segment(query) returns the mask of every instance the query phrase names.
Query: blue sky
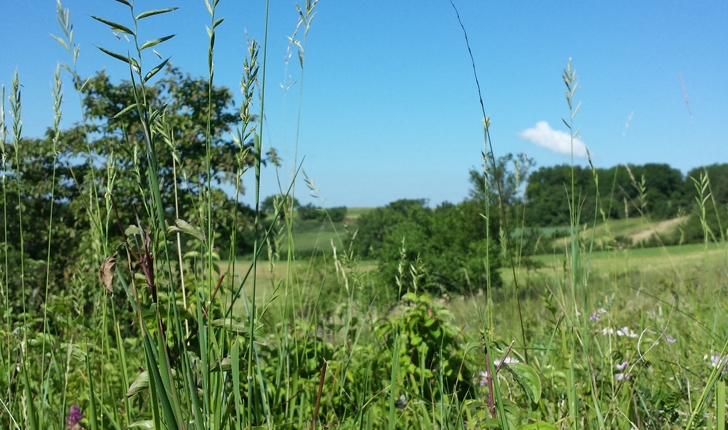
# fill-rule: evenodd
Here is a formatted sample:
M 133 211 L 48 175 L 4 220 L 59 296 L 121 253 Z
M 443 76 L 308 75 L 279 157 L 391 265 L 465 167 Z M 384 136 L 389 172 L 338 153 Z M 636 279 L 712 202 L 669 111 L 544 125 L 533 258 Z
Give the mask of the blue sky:
M 596 166 L 607 167 L 622 163 L 666 163 L 685 171 L 698 166 L 725 162 L 728 139 L 728 1 L 499 2 L 455 1 L 469 36 L 479 76 L 496 156 L 524 152 L 540 166 L 568 163 L 571 156 L 563 153 L 563 117 L 568 116 L 561 73 L 571 57 L 581 84 L 575 98 L 583 103 L 575 122 Z M 481 164 L 482 138 L 481 115 L 470 62 L 461 29 L 449 1 L 375 0 L 364 2 L 320 0 L 306 43 L 299 149 L 304 169 L 319 190 L 319 200 L 312 199 L 303 181 L 298 182 L 296 194 L 299 200 L 332 206 L 379 206 L 400 198 L 428 198 L 431 204 L 461 201 L 469 193 L 468 170 Z M 55 20 L 55 0 L 1 1 L 2 15 L 0 29 L 0 82 L 8 88 L 17 69 L 22 83 L 24 135 L 40 136 L 53 121 L 51 83 L 57 62 L 70 62 L 68 54 L 49 36 L 62 34 Z M 290 182 L 301 79 L 296 56 L 286 67 L 285 56 L 297 19 L 295 1 L 273 0 L 270 16 L 264 145 L 277 147 L 285 163 L 279 174 L 282 183 Z M 203 1 L 137 1 L 137 11 L 179 5 L 179 11 L 142 21 L 139 38 L 147 40 L 173 33 L 178 35 L 156 49 L 185 71 L 197 76 L 206 76 L 207 37 L 204 27 L 210 23 Z M 88 18 L 90 14 L 129 24 L 128 11 L 114 0 L 67 0 L 80 49 L 79 70 L 84 77 L 104 68 L 117 80 L 129 76 L 123 65 L 99 52 L 94 45 L 124 52 L 128 42 L 117 39 L 105 26 Z M 238 97 L 246 35 L 263 41 L 264 1 L 220 1 L 217 16 L 227 18 L 218 29 L 215 84 L 229 86 Z M 66 85 L 63 122 L 67 127 L 80 119 L 77 96 Z M 273 194 L 278 188 L 275 169 L 265 169 L 261 195 Z M 252 202 L 253 179 L 251 174 L 243 179 L 249 190 L 243 200 Z

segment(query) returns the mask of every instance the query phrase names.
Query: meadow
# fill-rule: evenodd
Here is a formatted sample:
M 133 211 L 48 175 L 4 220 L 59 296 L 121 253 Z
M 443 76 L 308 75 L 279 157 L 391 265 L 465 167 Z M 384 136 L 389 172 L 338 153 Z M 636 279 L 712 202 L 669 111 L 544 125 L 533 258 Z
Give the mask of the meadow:
M 654 232 L 667 236 L 683 227 L 684 218 L 652 221 L 641 188 L 634 208 L 640 215 L 625 219 L 582 219 L 575 179 L 561 185 L 569 203 L 568 225 L 540 227 L 535 242 L 522 243 L 525 226 L 507 222 L 524 218 L 529 204 L 515 197 L 511 206 L 504 204 L 504 183 L 493 179 L 498 169 L 489 135 L 489 120 L 483 111 L 483 165 L 481 198 L 431 209 L 418 201 L 395 202 L 387 208 L 349 208 L 343 221 L 301 220 L 285 189 L 268 214 L 260 208 L 261 168 L 279 161 L 262 150 L 265 46 L 249 40 L 241 86 L 243 99 L 234 112 L 216 112 L 213 106 L 227 106 L 232 96 L 214 84 L 215 31 L 223 22 L 216 14 L 217 0 L 206 2 L 210 16 L 207 78 L 198 83 L 148 52 L 171 37 L 139 35 L 138 25 L 151 16 L 173 20 L 174 8 L 140 12 L 127 0 L 116 1 L 131 10 L 131 25 L 100 17 L 90 18 L 133 40 L 134 51 L 126 55 L 102 48 L 110 60 L 127 64 L 131 81 L 114 85 L 104 74 L 82 79 L 75 68 L 78 55 L 68 11 L 59 4 L 60 42 L 72 60 L 57 71 L 54 89 L 56 120 L 45 139 L 24 138 L 19 77 L 2 90 L 3 263 L 0 290 L 3 313 L 0 340 L 0 427 L 11 429 L 412 429 L 622 429 L 725 428 L 728 333 L 725 295 L 728 288 L 728 249 L 723 230 L 710 229 L 709 213 L 726 209 L 712 201 L 708 177 L 700 178 L 694 213 L 704 232 L 702 243 L 655 246 Z M 64 92 L 77 95 L 85 112 L 83 123 L 70 131 L 59 128 Z M 575 131 L 577 75 L 569 62 L 561 75 L 566 88 L 565 125 Z M 302 47 L 315 12 L 316 1 L 307 1 L 299 8 Z M 458 277 L 459 289 L 447 290 L 441 265 L 443 260 Z M 257 196 L 254 208 L 241 205 L 242 177 Z M 70 74 L 73 88 L 63 89 L 61 70 Z M 227 180 L 232 192 L 213 186 L 218 177 Z M 218 137 L 229 126 L 233 130 L 230 142 Z

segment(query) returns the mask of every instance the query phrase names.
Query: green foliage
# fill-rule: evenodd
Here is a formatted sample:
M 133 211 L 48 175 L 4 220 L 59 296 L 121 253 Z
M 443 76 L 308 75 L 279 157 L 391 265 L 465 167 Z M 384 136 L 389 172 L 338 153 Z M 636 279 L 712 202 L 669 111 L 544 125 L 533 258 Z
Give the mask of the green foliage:
M 596 168 L 594 172 L 599 178 L 598 191 L 591 169 L 578 166 L 573 167 L 577 202 L 582 211 L 581 220 L 593 220 L 597 193 L 600 197 L 599 207 L 609 219 L 617 219 L 641 215 L 637 209 L 640 205 L 638 183 L 644 177 L 646 192 L 646 211 L 657 220 L 676 216 L 680 207 L 686 206 L 685 182 L 680 171 L 665 164 L 646 164 L 642 166 L 631 165 L 625 166 L 617 166 L 607 169 Z M 528 206 L 526 213 L 526 224 L 532 226 L 555 226 L 568 224 L 568 203 L 565 191 L 571 187 L 571 166 L 561 164 L 560 166 L 542 167 L 529 176 L 525 195 Z
M 528 256 L 562 233 L 541 229 L 546 224 L 560 224 L 572 179 L 563 166 L 536 171 L 525 196 L 540 222 L 533 229 L 515 228 L 524 214 L 518 186 L 526 176 L 526 158 L 508 155 L 497 160 L 491 177 L 472 171 L 473 200 L 428 209 L 425 200 L 402 200 L 361 215 L 351 247 L 338 242 L 330 255 L 312 246 L 316 258 L 300 261 L 290 252 L 284 275 L 265 285 L 255 262 L 243 270 L 220 260 L 220 249 L 235 252 L 259 251 L 278 224 L 263 225 L 263 216 L 223 192 L 252 166 L 260 182 L 260 131 L 247 128 L 257 75 L 257 44 L 250 43 L 244 76 L 245 107 L 233 114 L 230 91 L 212 86 L 215 32 L 224 20 L 215 16 L 217 0 L 206 3 L 210 16 L 209 77 L 192 79 L 162 62 L 148 70 L 138 70 L 142 54 L 173 36 L 136 39 L 147 18 L 169 14 L 176 8 L 135 12 L 132 1 L 116 1 L 131 12 L 131 24 L 93 17 L 99 24 L 133 37 L 137 53 L 125 56 L 102 48 L 112 60 L 128 64 L 134 81 L 115 84 L 102 72 L 84 84 L 71 72 L 90 121 L 66 131 L 54 130 L 44 139 L 22 139 L 18 80 L 10 99 L 13 137 L 7 140 L 3 94 L 0 115 L 3 190 L 0 258 L 0 385 L 3 389 L 0 427 L 41 429 L 116 428 L 510 428 L 514 429 L 722 427 L 725 421 L 726 305 L 716 298 L 726 294 L 723 239 L 727 224 L 725 163 L 692 172 L 691 187 L 679 192 L 681 176 L 663 164 L 601 171 L 598 194 L 592 172 L 574 167 L 582 218 L 601 207 L 607 219 L 633 215 L 667 217 L 679 206 L 692 208 L 692 217 L 680 226 L 683 240 L 704 240 L 706 246 L 674 248 L 673 258 L 700 261 L 687 272 L 655 249 L 658 276 L 641 270 L 651 266 L 630 250 L 628 265 L 600 272 L 599 264 L 614 264 L 618 252 L 590 253 L 588 242 L 573 229 L 571 254 L 552 254 L 548 268 L 533 274 L 550 259 Z M 491 269 L 491 286 L 500 285 L 500 253 L 516 253 L 514 275 L 527 277 L 520 291 L 503 288 L 480 296 L 487 264 Z M 345 220 L 346 208 L 321 209 L 308 204 L 297 211 L 307 230 L 331 220 L 328 240 L 338 236 L 335 223 Z M 77 58 L 68 13 L 59 5 L 59 19 L 67 39 L 57 39 Z M 298 11 L 301 27 L 307 34 L 316 2 L 307 1 Z M 586 282 L 583 305 L 576 303 L 573 285 Z M 271 252 L 267 273 L 275 274 L 279 256 Z M 503 219 L 498 214 L 496 188 L 505 205 Z M 274 195 L 262 203 L 265 211 L 277 207 Z M 241 125 L 237 139 L 225 138 L 235 125 Z M 491 213 L 489 232 L 481 212 Z M 375 270 L 360 261 L 377 259 Z M 288 216 L 288 234 L 298 233 Z M 292 199 L 285 204 L 288 214 L 297 203 Z M 566 85 L 573 97 L 573 73 Z M 615 235 L 613 246 L 629 238 Z M 451 297 L 431 299 L 446 291 Z M 722 263 L 708 264 L 717 255 Z
M 375 258 L 380 262 L 379 274 L 384 282 L 397 289 L 395 281 L 433 294 L 440 295 L 446 292 L 462 294 L 477 291 L 485 286 L 485 270 L 486 258 L 493 269 L 499 267 L 499 248 L 496 241 L 491 239 L 490 243 L 486 240 L 485 223 L 481 214 L 481 205 L 475 201 L 467 201 L 457 205 L 444 204 L 434 209 L 426 208 L 426 200 L 400 200 L 361 216 L 358 220 L 358 230 L 354 243 L 355 252 L 363 258 Z M 490 278 L 493 286 L 500 286 L 500 278 L 494 269 Z M 491 227 L 497 229 L 497 222 L 491 222 Z M 492 230 L 490 238 L 499 237 Z M 413 271 L 420 271 L 421 275 L 413 276 Z
M 260 210 L 263 212 L 273 214 L 280 208 L 281 210 L 280 214 L 284 219 L 290 210 L 291 211 L 300 207 L 300 202 L 295 197 L 285 196 L 278 194 L 277 194 L 266 197 L 260 204 Z M 284 203 L 284 198 L 287 201 Z
M 299 206 L 297 212 L 299 216 L 302 220 L 316 220 L 322 222 L 328 220 L 332 222 L 342 222 L 346 218 L 347 208 L 343 206 L 324 209 L 316 206 L 309 202 L 308 204 Z

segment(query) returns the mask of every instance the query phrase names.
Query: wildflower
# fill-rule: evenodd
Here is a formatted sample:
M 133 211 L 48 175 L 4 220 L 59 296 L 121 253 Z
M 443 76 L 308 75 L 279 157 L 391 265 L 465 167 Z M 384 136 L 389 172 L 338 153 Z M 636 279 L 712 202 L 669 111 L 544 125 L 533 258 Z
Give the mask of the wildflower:
M 515 358 L 510 357 L 506 357 L 504 360 L 494 359 L 494 365 L 497 366 L 501 366 L 501 363 L 506 364 L 512 364 L 519 363 L 519 360 Z
M 607 311 L 607 310 L 603 308 L 598 308 L 594 313 L 590 314 L 590 321 L 592 322 L 599 321 L 602 315 L 608 312 Z
M 615 374 L 615 376 L 618 381 L 627 380 L 628 380 L 631 378 L 632 374 L 630 373 L 625 373 L 627 374 L 622 373 L 619 373 Z
M 712 355 L 710 359 L 711 361 L 711 367 L 715 368 L 718 367 L 722 367 L 722 373 L 724 374 L 728 372 L 728 357 L 724 356 L 721 356 L 721 355 L 717 353 Z
M 676 339 L 669 335 L 666 335 L 665 338 L 666 342 L 671 344 L 676 342 Z
M 615 366 L 616 370 L 621 371 L 625 370 L 626 369 L 628 365 L 628 361 L 624 361 L 623 363 L 618 364 Z
M 478 374 L 479 377 L 478 384 L 480 387 L 484 387 L 487 385 L 487 381 L 490 374 L 486 371 L 479 371 Z
M 638 336 L 637 334 L 632 331 L 626 326 L 622 328 L 617 330 L 616 334 L 618 335 L 616 336 L 625 336 L 631 338 L 637 338 Z
M 614 333 L 614 330 L 611 328 L 606 328 L 602 330 L 602 334 L 605 335 L 610 335 Z
M 76 405 L 71 405 L 68 416 L 66 422 L 68 430 L 80 430 L 79 423 L 83 417 L 82 411 L 80 407 Z

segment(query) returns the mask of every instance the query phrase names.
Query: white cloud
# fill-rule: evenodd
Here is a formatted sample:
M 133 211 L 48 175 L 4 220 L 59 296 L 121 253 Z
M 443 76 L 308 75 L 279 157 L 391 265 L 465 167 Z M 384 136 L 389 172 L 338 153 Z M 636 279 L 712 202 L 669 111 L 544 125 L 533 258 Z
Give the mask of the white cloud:
M 528 141 L 557 153 L 567 155 L 571 155 L 571 142 L 570 135 L 562 131 L 553 130 L 546 121 L 539 121 L 534 128 L 530 128 L 518 133 L 520 139 Z M 585 144 L 581 139 L 578 138 L 573 140 L 573 150 L 574 156 L 583 158 L 587 156 L 587 152 Z

